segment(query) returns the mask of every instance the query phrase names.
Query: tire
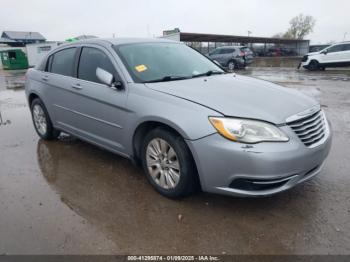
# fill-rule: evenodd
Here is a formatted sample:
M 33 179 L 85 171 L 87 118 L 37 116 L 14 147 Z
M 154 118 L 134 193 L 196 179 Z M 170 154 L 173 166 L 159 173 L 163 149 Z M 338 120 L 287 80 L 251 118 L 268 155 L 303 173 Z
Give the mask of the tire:
M 32 101 L 32 102 L 30 106 L 32 117 L 34 127 L 39 137 L 45 140 L 51 140 L 55 139 L 60 135 L 60 131 L 55 129 L 53 126 L 50 118 L 46 108 L 43 102 L 38 98 L 37 98 Z
M 156 128 L 147 134 L 143 142 L 141 149 L 141 155 L 142 165 L 147 178 L 150 183 L 155 189 L 159 193 L 164 196 L 173 199 L 178 199 L 189 195 L 195 191 L 198 188 L 199 184 L 196 168 L 191 153 L 182 137 L 162 128 Z M 160 152 L 166 152 L 166 156 L 163 160 L 159 153 Z M 169 160 L 171 164 L 167 163 Z
M 234 71 L 232 70 L 238 69 L 238 65 L 237 62 L 236 62 L 233 60 L 232 60 L 228 62 L 227 66 L 229 71 Z
M 315 71 L 319 69 L 319 65 L 318 61 L 314 60 L 310 61 L 310 62 L 308 66 L 308 69 L 311 71 Z

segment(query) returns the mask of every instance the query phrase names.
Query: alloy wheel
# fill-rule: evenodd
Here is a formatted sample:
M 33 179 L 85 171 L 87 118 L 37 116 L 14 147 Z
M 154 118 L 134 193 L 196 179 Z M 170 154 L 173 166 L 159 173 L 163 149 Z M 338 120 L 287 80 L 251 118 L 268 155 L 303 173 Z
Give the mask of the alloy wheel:
M 232 71 L 235 69 L 236 69 L 236 67 L 235 63 L 231 61 L 230 63 L 229 61 L 228 68 L 231 72 Z
M 40 105 L 36 104 L 33 108 L 33 118 L 35 126 L 37 130 L 41 135 L 45 135 L 47 131 L 47 124 L 46 117 L 44 111 Z
M 155 183 L 164 189 L 171 189 L 175 188 L 178 184 L 180 179 L 181 172 L 180 171 L 180 165 L 178 157 L 174 149 L 164 140 L 160 138 L 155 138 L 150 141 L 147 147 L 146 154 L 146 161 L 148 170 L 151 177 Z

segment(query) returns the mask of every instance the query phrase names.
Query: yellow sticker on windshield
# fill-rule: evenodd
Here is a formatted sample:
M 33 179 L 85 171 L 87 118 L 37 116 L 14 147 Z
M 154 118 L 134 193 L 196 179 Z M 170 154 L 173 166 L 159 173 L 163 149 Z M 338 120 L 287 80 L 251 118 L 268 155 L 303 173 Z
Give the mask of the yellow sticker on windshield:
M 142 65 L 135 66 L 136 71 L 138 72 L 142 72 L 147 70 L 147 67 L 145 65 L 141 64 Z

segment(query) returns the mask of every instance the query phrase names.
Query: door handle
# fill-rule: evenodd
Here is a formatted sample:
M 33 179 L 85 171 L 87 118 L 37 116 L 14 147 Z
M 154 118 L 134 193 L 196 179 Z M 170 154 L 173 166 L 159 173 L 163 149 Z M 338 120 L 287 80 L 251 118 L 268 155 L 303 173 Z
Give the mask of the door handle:
M 79 90 L 82 89 L 81 85 L 79 84 L 73 84 L 72 87 Z
M 42 80 L 47 81 L 48 81 L 49 77 L 46 75 L 47 76 L 43 76 L 42 79 Z

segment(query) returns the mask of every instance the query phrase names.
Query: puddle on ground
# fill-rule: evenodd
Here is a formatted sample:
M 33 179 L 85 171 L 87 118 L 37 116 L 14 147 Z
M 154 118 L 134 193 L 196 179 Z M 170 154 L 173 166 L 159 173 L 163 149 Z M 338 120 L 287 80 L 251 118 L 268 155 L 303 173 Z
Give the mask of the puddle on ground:
M 329 79 L 320 81 L 297 79 L 279 74 L 290 74 L 281 70 L 256 70 L 249 73 L 254 76 L 263 76 L 268 73 L 268 78 L 276 78 L 290 88 L 295 88 L 317 98 L 323 105 L 332 123 L 334 138 L 332 150 L 322 173 L 314 179 L 282 194 L 267 198 L 247 199 L 229 197 L 200 193 L 179 201 L 168 200 L 153 190 L 139 169 L 134 166 L 128 160 L 66 135 L 55 141 L 42 141 L 35 133 L 23 90 L 9 89 L 0 85 L 0 108 L 3 121 L 12 123 L 0 126 L 0 253 L 24 254 L 154 254 L 154 250 L 161 254 L 350 254 L 350 226 L 349 220 L 350 212 L 349 194 L 350 182 L 349 174 L 350 166 L 350 117 L 349 113 L 350 90 L 347 82 Z M 312 82 L 317 86 L 308 86 Z

